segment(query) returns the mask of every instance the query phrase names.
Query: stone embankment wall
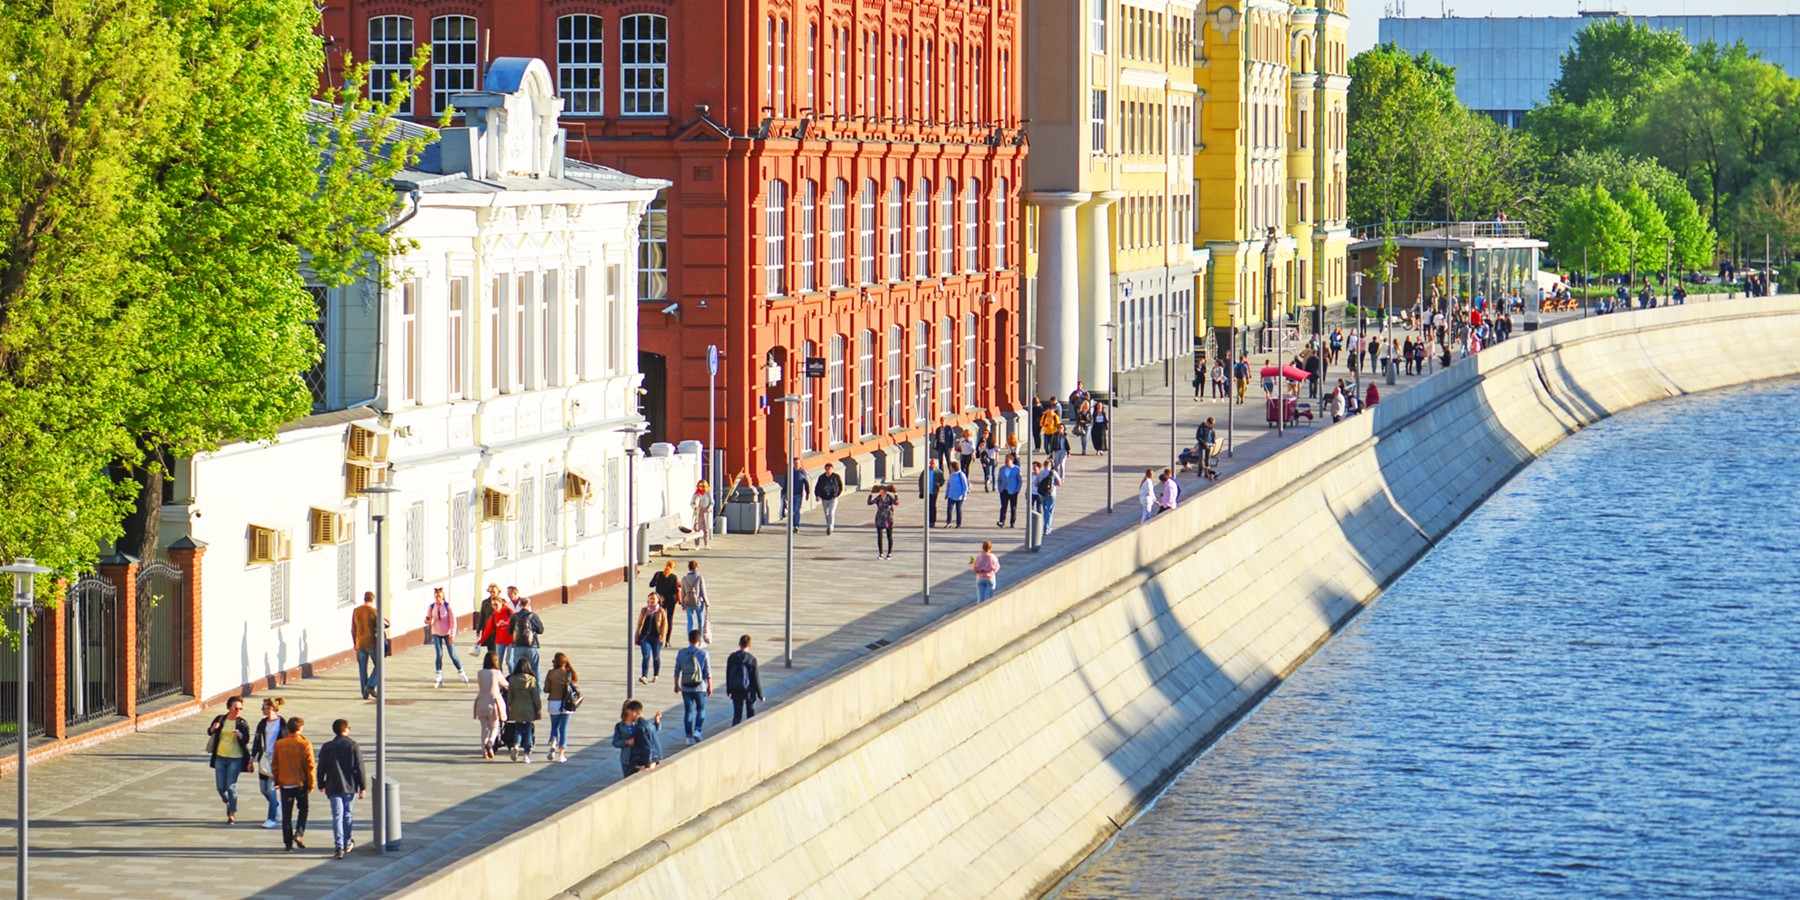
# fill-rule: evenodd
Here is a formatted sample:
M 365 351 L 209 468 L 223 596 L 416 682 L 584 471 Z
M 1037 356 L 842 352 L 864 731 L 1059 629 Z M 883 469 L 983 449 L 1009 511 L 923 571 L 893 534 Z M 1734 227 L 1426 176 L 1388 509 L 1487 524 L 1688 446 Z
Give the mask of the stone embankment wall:
M 544 897 L 1027 897 L 1044 893 L 1107 839 L 1200 751 L 1512 474 L 1574 431 L 1617 411 L 1666 397 L 1800 372 L 1800 297 L 1704 303 L 1577 321 L 1522 336 L 1451 368 L 1364 415 L 1305 438 L 1270 459 L 1220 482 L 1182 508 L 1013 586 L 993 602 L 960 611 L 771 706 L 751 723 L 723 731 L 649 774 L 609 788 L 494 847 L 441 869 L 413 888 L 420 896 Z

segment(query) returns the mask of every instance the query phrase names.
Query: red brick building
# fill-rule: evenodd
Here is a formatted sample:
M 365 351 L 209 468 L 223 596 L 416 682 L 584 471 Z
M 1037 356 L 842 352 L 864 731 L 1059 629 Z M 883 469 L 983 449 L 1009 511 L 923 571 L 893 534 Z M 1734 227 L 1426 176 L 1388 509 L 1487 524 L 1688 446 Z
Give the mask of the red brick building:
M 505 56 L 540 56 L 556 74 L 571 155 L 674 184 L 643 223 L 637 265 L 645 411 L 659 440 L 706 440 L 709 422 L 706 347 L 720 347 L 716 426 L 728 473 L 747 466 L 758 484 L 785 465 L 787 440 L 780 396 L 797 395 L 799 453 L 810 469 L 829 459 L 848 460 L 853 483 L 895 473 L 896 453 L 941 417 L 966 423 L 1014 410 L 1023 254 L 1020 241 L 1022 166 L 1019 0 L 920 0 L 916 2 L 693 0 L 492 0 L 484 3 L 350 0 L 326 7 L 322 28 L 335 49 L 402 71 L 414 47 L 431 43 L 434 54 L 414 114 L 431 119 L 458 92 L 476 87 L 483 60 Z M 826 360 L 824 377 L 804 378 L 808 356 Z

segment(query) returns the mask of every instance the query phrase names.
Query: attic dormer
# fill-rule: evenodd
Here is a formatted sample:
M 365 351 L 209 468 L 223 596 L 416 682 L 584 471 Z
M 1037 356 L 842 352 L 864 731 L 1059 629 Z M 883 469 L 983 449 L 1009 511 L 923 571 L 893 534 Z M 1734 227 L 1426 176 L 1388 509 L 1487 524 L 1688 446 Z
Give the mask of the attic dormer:
M 482 90 L 453 96 L 452 104 L 465 115 L 466 127 L 445 129 L 442 134 L 444 171 L 461 170 L 478 179 L 513 177 L 558 178 L 562 176 L 566 133 L 558 126 L 563 101 L 555 95 L 550 73 L 541 59 L 506 57 L 495 60 L 487 71 Z

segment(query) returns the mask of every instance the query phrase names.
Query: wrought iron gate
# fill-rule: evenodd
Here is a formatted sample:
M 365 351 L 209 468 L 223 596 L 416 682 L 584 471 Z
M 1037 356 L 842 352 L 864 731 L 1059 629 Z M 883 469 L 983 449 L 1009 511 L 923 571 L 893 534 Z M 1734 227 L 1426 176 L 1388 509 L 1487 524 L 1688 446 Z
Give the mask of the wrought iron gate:
M 182 649 L 187 611 L 185 575 L 179 567 L 165 561 L 158 560 L 138 568 L 136 585 L 139 608 L 139 630 L 137 686 L 138 700 L 143 702 L 182 693 L 186 680 L 186 659 Z
M 66 716 L 69 726 L 118 714 L 118 680 L 117 589 L 112 583 L 99 575 L 90 574 L 69 585 L 65 604 L 66 628 L 65 640 Z

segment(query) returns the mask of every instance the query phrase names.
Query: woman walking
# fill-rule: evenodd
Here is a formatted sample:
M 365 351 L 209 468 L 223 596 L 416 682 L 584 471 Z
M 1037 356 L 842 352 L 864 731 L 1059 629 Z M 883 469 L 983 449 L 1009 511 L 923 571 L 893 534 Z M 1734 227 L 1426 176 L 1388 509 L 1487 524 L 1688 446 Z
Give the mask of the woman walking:
M 653 683 L 660 675 L 660 651 L 668 635 L 669 617 L 655 595 L 646 598 L 645 605 L 640 609 L 634 636 L 634 640 L 640 650 L 641 666 L 639 684 Z
M 659 710 L 648 721 L 642 717 L 642 702 L 634 699 L 625 701 L 622 708 L 620 721 L 616 724 L 610 744 L 620 749 L 619 760 L 623 775 L 628 777 L 638 771 L 654 768 L 662 758 L 659 735 L 662 714 Z
M 464 671 L 454 645 L 454 639 L 458 626 L 458 620 L 447 599 L 444 587 L 434 588 L 434 600 L 427 610 L 424 622 L 431 642 L 436 652 L 434 683 L 434 688 L 442 686 L 442 664 L 447 651 L 457 674 L 466 686 L 470 680 Z
M 992 542 L 983 540 L 981 552 L 972 558 L 970 567 L 976 579 L 977 593 L 977 602 L 984 602 L 992 598 L 997 590 L 997 574 L 1000 569 L 1000 563 L 997 557 L 992 551 Z
M 874 524 L 876 529 L 878 559 L 891 559 L 894 540 L 894 514 L 899 502 L 897 493 L 892 485 L 877 485 L 865 502 L 876 507 Z
M 251 737 L 250 724 L 241 717 L 243 702 L 241 697 L 234 696 L 228 699 L 226 712 L 214 718 L 207 729 L 209 764 L 215 773 L 215 788 L 226 809 L 227 824 L 234 824 L 238 798 L 237 781 L 243 772 L 248 759 Z
M 694 515 L 695 529 L 700 535 L 700 543 L 703 548 L 710 549 L 710 538 L 714 516 L 714 502 L 708 482 L 703 479 L 697 482 L 695 491 L 690 501 Z
M 530 660 L 522 658 L 515 664 L 512 675 L 506 680 L 505 701 L 507 728 L 511 733 L 508 744 L 513 760 L 526 763 L 530 763 L 536 722 L 543 717 L 542 701 L 538 682 Z
M 708 599 L 704 577 L 698 571 L 698 561 L 689 560 L 688 571 L 683 577 L 680 584 L 680 603 L 684 611 L 687 631 L 703 631 L 707 613 Z
M 474 701 L 474 718 L 481 724 L 481 747 L 484 759 L 492 759 L 500 739 L 501 725 L 505 718 L 504 678 L 499 666 L 499 658 L 495 651 L 490 650 L 484 654 L 482 670 L 478 673 L 477 692 Z
M 1143 479 L 1140 484 L 1140 505 L 1143 512 L 1139 523 L 1148 522 L 1159 508 L 1158 484 L 1153 470 L 1147 469 Z
M 570 717 L 579 699 L 578 676 L 566 654 L 559 652 L 553 656 L 551 669 L 544 679 L 544 692 L 550 718 L 550 734 L 548 742 L 548 759 L 553 762 L 567 762 L 566 750 L 568 741 L 568 729 Z
M 675 562 L 670 559 L 659 573 L 652 576 L 649 586 L 664 613 L 664 629 L 659 638 L 659 644 L 669 644 L 672 639 L 672 634 L 669 630 L 680 595 L 680 580 L 675 574 Z
M 272 779 L 273 758 L 276 742 L 285 734 L 285 720 L 278 714 L 285 701 L 279 697 L 270 697 L 263 700 L 261 708 L 262 718 L 257 722 L 251 752 L 257 773 L 259 790 L 269 805 L 267 817 L 261 827 L 267 829 L 280 828 L 280 795 Z

